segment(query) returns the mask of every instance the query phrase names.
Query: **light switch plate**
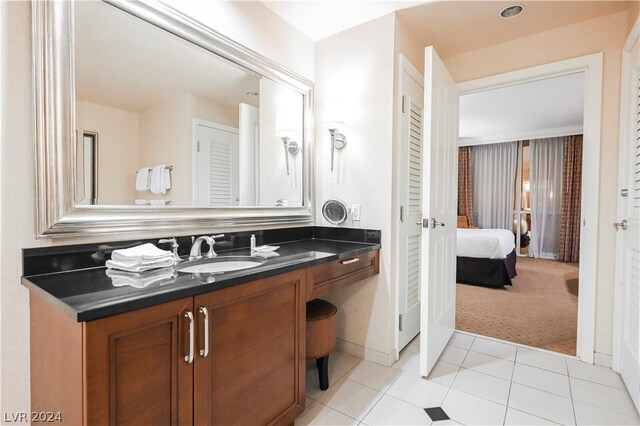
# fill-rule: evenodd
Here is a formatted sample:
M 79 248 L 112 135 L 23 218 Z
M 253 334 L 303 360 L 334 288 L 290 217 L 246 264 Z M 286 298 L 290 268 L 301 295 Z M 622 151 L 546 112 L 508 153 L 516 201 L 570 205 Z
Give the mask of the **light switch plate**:
M 352 220 L 354 221 L 358 221 L 360 220 L 361 208 L 360 204 L 354 204 L 351 206 Z

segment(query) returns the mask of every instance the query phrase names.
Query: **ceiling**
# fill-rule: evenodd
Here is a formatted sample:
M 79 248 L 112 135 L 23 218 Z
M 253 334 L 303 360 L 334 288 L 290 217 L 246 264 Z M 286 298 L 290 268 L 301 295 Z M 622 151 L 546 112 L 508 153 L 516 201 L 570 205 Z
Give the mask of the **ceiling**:
M 466 95 L 460 97 L 460 145 L 528 139 L 533 135 L 560 136 L 564 131 L 582 127 L 583 122 L 584 100 L 584 73 L 577 73 L 530 82 Z
M 408 29 L 423 46 L 433 45 L 442 57 L 447 57 L 514 39 L 601 16 L 626 10 L 633 2 L 620 1 L 516 1 L 438 1 L 398 11 L 398 19 L 406 25 Z M 510 19 L 499 18 L 500 11 L 506 7 L 514 4 L 524 5 L 524 12 L 518 16 Z
M 357 0 L 335 1 L 330 0 L 324 1 L 285 1 L 263 0 L 262 3 L 313 41 L 319 40 L 401 9 L 423 3 L 425 1 L 375 1 Z
M 423 46 L 434 45 L 442 58 L 487 46 L 604 15 L 626 10 L 633 2 L 627 1 L 435 1 L 372 1 L 356 0 L 334 1 L 285 1 L 263 0 L 265 5 L 313 41 L 322 39 L 395 11 L 399 19 Z M 498 12 L 511 4 L 521 4 L 526 8 L 520 16 L 510 19 L 501 19 Z

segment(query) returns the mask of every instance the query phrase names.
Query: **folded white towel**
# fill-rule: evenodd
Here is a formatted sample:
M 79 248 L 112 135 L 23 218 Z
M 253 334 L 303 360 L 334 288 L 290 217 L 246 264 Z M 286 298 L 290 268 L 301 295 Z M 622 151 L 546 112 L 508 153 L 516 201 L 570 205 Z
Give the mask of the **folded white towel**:
M 173 266 L 175 262 L 173 255 L 169 257 L 151 261 L 118 261 L 110 260 L 106 261 L 105 266 L 109 269 L 117 269 L 124 271 L 138 273 L 155 269 Z
M 271 252 L 275 251 L 280 248 L 280 246 L 276 246 L 265 245 L 261 246 L 255 247 L 255 252 Z
M 144 199 L 135 199 L 135 205 L 148 205 L 150 204 L 150 200 Z
M 278 253 L 274 251 L 269 251 L 265 252 L 254 252 L 252 255 L 256 257 L 265 258 L 277 257 L 280 256 L 279 253 Z
M 153 168 L 151 172 L 150 183 L 150 192 L 157 194 L 165 194 L 167 189 L 166 183 L 165 170 L 167 170 L 167 165 L 158 165 Z
M 111 260 L 128 262 L 161 260 L 167 257 L 171 257 L 172 253 L 169 251 L 160 249 L 151 243 L 146 243 L 141 245 L 125 249 L 118 249 L 113 251 L 111 255 Z
M 146 167 L 139 169 L 136 176 L 136 190 L 140 191 L 144 191 L 149 189 L 149 173 L 151 169 L 149 167 Z
M 117 287 L 124 286 L 130 286 L 138 288 L 143 288 L 155 283 L 166 283 L 172 281 L 175 277 L 175 271 L 171 268 L 163 268 L 163 269 L 142 273 L 136 273 L 126 272 L 110 269 L 106 269 L 106 275 L 112 279 L 112 284 Z

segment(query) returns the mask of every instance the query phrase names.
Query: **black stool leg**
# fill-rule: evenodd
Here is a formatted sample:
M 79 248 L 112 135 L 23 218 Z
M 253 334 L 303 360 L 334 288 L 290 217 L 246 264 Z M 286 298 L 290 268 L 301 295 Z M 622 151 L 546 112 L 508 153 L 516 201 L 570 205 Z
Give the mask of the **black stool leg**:
M 329 359 L 329 355 L 316 359 L 317 368 L 318 368 L 319 381 L 321 390 L 327 390 L 329 386 L 328 369 Z

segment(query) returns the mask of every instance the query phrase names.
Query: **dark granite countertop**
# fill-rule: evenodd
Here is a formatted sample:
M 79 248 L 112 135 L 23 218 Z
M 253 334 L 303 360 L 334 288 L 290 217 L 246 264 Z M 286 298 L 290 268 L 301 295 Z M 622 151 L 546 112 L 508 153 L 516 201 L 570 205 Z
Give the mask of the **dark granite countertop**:
M 153 283 L 143 288 L 128 286 L 114 286 L 111 278 L 106 275 L 104 266 L 66 271 L 23 276 L 22 283 L 29 289 L 80 322 L 94 320 L 166 302 L 213 291 L 339 259 L 357 255 L 381 248 L 379 243 L 345 241 L 316 238 L 311 238 L 303 240 L 279 243 L 278 257 L 268 258 L 264 264 L 254 268 L 220 274 L 199 276 L 195 274 L 176 272 L 172 278 Z M 250 255 L 248 247 L 218 252 L 220 257 L 227 256 Z

